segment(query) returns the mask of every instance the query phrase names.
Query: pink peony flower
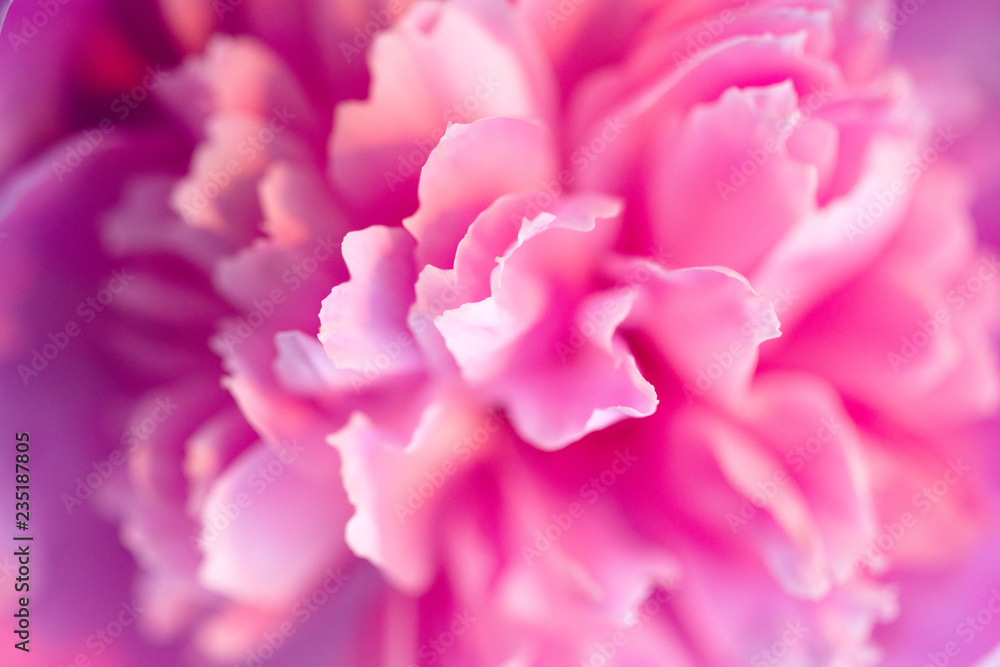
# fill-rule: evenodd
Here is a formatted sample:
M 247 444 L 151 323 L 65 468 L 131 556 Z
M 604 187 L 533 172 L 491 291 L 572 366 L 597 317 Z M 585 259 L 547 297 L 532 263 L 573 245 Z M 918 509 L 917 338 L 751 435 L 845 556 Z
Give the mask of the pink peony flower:
M 7 433 L 30 433 L 34 514 L 30 605 L 5 583 L 2 608 L 31 610 L 30 654 L 7 647 L 17 665 L 639 665 L 981 665 L 1000 643 L 998 466 L 990 447 L 1000 396 L 996 357 L 997 255 L 976 237 L 996 238 L 993 81 L 964 50 L 947 68 L 914 41 L 938 10 L 918 3 L 481 0 L 269 4 L 256 0 L 171 0 L 153 8 L 83 1 L 13 8 L 7 18 L 0 117 L 0 249 L 6 266 L 0 337 Z M 988 8 L 975 6 L 954 19 L 956 39 L 972 38 Z M 90 47 L 73 59 L 66 38 Z

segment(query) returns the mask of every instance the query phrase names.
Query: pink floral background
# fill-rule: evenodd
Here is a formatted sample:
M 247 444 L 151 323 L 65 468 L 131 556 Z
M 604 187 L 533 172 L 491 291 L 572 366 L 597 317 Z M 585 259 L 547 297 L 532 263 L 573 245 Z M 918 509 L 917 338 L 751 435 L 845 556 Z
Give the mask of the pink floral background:
M 13 0 L 0 30 L 0 512 L 0 606 L 6 619 L 0 664 L 69 667 L 193 666 L 800 667 L 1000 665 L 1000 368 L 997 361 L 1000 256 L 1000 6 L 993 2 L 929 0 L 291 0 Z M 15 437 L 30 434 L 30 530 L 15 529 Z M 31 534 L 29 590 L 19 593 L 15 535 Z M 15 633 L 22 596 L 30 596 L 30 652 Z

